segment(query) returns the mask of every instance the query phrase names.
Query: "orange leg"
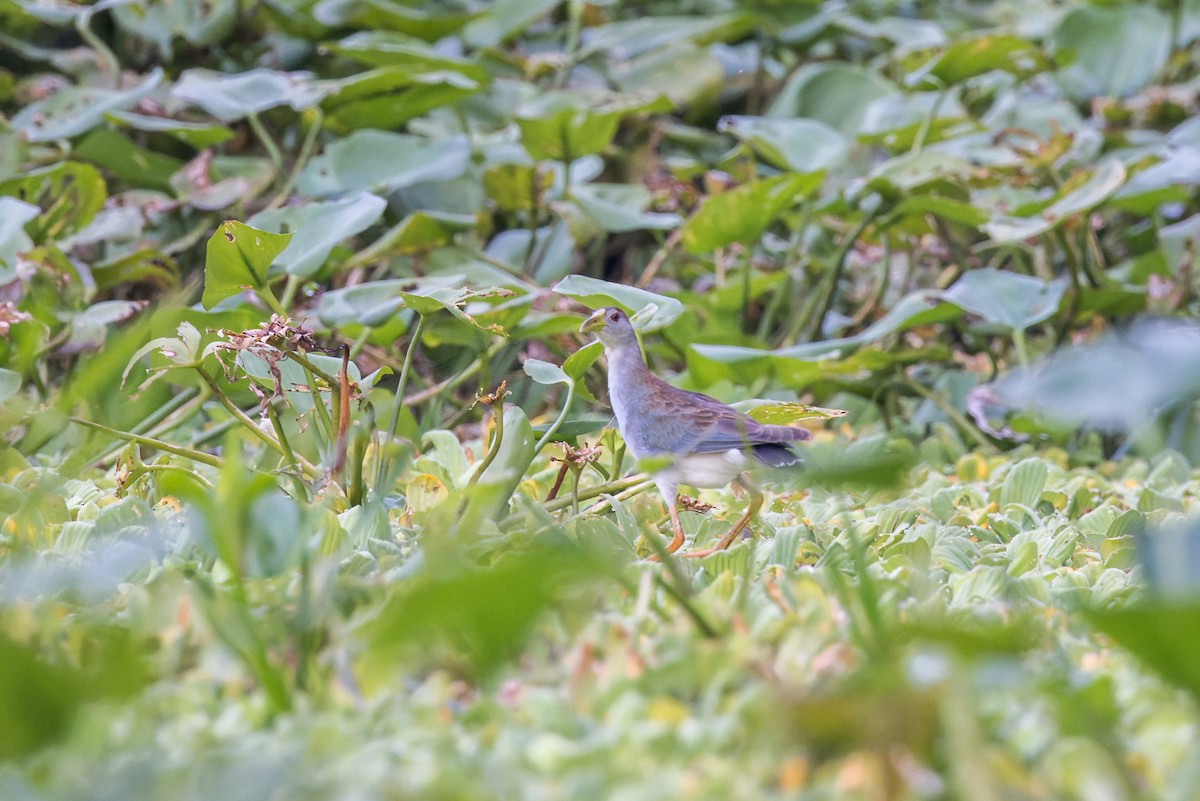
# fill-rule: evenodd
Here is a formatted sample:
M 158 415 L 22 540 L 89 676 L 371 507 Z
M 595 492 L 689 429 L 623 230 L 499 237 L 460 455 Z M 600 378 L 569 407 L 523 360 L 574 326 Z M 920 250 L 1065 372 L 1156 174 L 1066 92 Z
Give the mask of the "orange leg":
M 673 537 L 666 549 L 666 553 L 674 553 L 683 545 L 685 538 L 684 533 L 678 515 L 676 498 L 672 497 L 668 504 L 668 508 L 673 530 Z
M 689 558 L 701 558 L 728 548 L 744 531 L 752 518 L 756 515 L 763 505 L 764 496 L 743 474 L 733 483 L 750 493 L 750 502 L 745 512 L 715 547 L 692 552 L 682 555 Z

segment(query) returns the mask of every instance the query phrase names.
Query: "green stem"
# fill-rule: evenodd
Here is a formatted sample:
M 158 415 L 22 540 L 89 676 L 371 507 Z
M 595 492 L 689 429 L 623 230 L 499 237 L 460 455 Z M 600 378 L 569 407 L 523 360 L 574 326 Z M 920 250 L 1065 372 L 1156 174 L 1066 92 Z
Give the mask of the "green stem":
M 244 412 L 228 398 L 213 378 L 201 367 L 197 365 L 196 370 L 215 395 L 223 407 L 249 431 L 257 438 L 269 447 L 286 457 L 285 449 L 279 442 L 264 431 Z M 303 474 L 308 478 L 317 478 L 321 472 L 303 457 L 296 455 L 296 460 L 300 467 Z
M 967 418 L 944 399 L 907 375 L 901 374 L 901 382 L 917 395 L 929 401 L 951 420 L 959 429 L 981 449 L 990 453 L 996 453 L 997 449 Z
M 250 112 L 247 118 L 249 124 L 254 133 L 266 150 L 269 158 L 274 166 L 277 176 L 283 173 L 283 164 L 281 152 L 278 145 L 262 123 L 257 112 Z
M 172 398 L 132 428 L 130 433 L 157 437 L 179 423 L 175 420 L 161 430 L 156 430 L 161 422 L 169 418 L 186 418 L 191 416 L 206 399 L 197 388 L 188 388 Z M 92 464 L 99 465 L 106 464 L 116 457 L 123 446 L 119 446 L 103 452 Z
M 564 421 L 568 413 L 575 395 L 576 388 L 576 384 L 573 380 L 568 386 L 567 396 L 558 417 L 552 425 L 545 433 L 535 446 L 534 451 L 534 457 L 545 447 Z
M 284 203 L 297 183 L 299 175 L 309 159 L 315 147 L 317 138 L 323 126 L 324 115 L 320 107 L 314 107 L 312 111 L 314 118 L 307 132 L 296 160 L 282 188 L 266 207 L 268 209 L 276 208 Z
M 90 26 L 95 9 L 91 7 L 85 7 L 75 19 L 75 27 L 81 38 L 94 50 L 110 80 L 110 88 L 119 88 L 120 65 L 118 60 L 110 48 L 92 31 Z
M 422 315 L 418 315 L 406 353 L 397 385 L 394 404 L 389 417 L 386 433 L 386 442 L 391 443 L 395 436 L 401 411 L 404 405 L 404 395 L 406 386 L 411 369 L 411 365 L 422 335 L 426 318 Z M 388 461 L 386 450 L 381 449 L 379 464 L 376 476 L 376 491 L 380 492 L 379 484 L 387 473 Z
M 845 238 L 835 257 L 821 294 L 821 300 L 814 310 L 814 315 L 808 322 L 808 341 L 816 341 L 820 335 L 822 323 L 831 309 L 836 296 L 837 286 L 853 246 L 878 214 L 882 204 L 877 204 L 874 208 L 866 212 L 862 218 Z
M 219 468 L 224 464 L 219 457 L 198 450 L 176 445 L 154 438 L 123 431 L 79 417 L 69 416 L 68 420 L 82 426 L 106 433 L 116 438 L 153 448 L 200 463 Z
M 256 289 L 257 296 L 276 314 L 285 318 L 289 316 L 285 308 L 274 295 L 268 286 Z
M 295 295 L 303 281 L 299 276 L 289 273 L 284 289 L 282 297 L 280 300 L 280 305 L 285 308 L 289 308 L 294 301 Z
M 287 438 L 277 411 L 273 405 L 268 405 L 267 410 L 268 416 L 277 437 L 284 450 L 284 458 L 288 465 L 295 470 L 299 470 L 297 458 Z M 307 498 L 303 483 L 298 476 L 293 475 L 294 484 L 298 494 L 297 499 L 301 500 Z
M 945 99 L 948 96 L 949 86 L 941 90 L 936 98 L 929 112 L 923 120 L 920 128 L 914 140 L 910 153 L 914 154 L 919 154 L 923 148 L 934 123 L 938 112 Z

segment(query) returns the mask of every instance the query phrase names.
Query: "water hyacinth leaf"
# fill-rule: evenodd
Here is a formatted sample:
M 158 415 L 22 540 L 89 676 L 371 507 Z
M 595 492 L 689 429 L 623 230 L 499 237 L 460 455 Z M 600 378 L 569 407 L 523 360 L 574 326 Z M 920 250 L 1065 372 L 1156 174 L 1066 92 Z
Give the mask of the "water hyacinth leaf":
M 0 201 L 0 286 L 6 284 L 14 278 L 17 258 L 19 254 L 28 251 L 33 247 L 33 242 L 24 229 L 25 224 L 36 218 L 40 211 L 39 207 L 8 196 L 1 196 Z
M 572 199 L 585 213 L 603 229 L 610 232 L 621 232 L 637 230 L 666 230 L 676 228 L 681 222 L 680 216 L 672 213 L 658 213 L 643 211 L 652 198 L 649 192 L 643 185 L 619 184 L 587 184 L 575 188 L 572 193 Z
M 596 361 L 603 352 L 603 344 L 596 340 L 575 351 L 563 361 L 562 371 L 574 381 L 578 381 Z
M 205 309 L 212 309 L 216 304 L 246 289 L 260 290 L 266 287 L 270 264 L 285 250 L 293 235 L 272 233 L 255 229 L 237 221 L 226 221 L 220 225 L 208 242 L 206 254 L 205 281 L 202 304 Z
M 429 42 L 435 42 L 458 31 L 483 11 L 461 12 L 446 9 L 436 4 L 425 7 L 389 0 L 322 0 L 312 8 L 312 14 L 318 22 L 329 27 L 349 26 L 373 30 L 394 31 Z
M 661 95 L 675 105 L 706 104 L 714 102 L 725 84 L 726 76 L 724 67 L 711 48 L 686 41 L 677 41 L 665 47 L 644 53 L 627 62 L 614 65 L 613 76 L 618 88 L 625 92 Z M 690 76 L 688 81 L 677 80 L 682 73 Z
M 473 61 L 439 52 L 423 41 L 394 31 L 363 31 L 326 46 L 328 50 L 371 66 L 380 67 L 396 66 L 409 68 L 419 72 L 450 71 L 458 72 L 481 84 L 490 80 L 489 73 Z
M 837 168 L 843 164 L 849 152 L 849 143 L 839 131 L 825 123 L 811 119 L 777 119 L 732 115 L 722 119 L 718 129 L 729 133 L 748 144 L 768 163 L 775 167 L 801 173 L 818 172 Z
M 4 403 L 14 396 L 19 390 L 21 386 L 21 378 L 20 374 L 8 369 L 0 368 L 0 403 Z
M 319 271 L 337 244 L 365 230 L 380 219 L 387 205 L 385 200 L 375 195 L 360 192 L 338 200 L 288 207 L 260 212 L 249 219 L 246 224 L 267 232 L 282 233 L 286 230 L 295 234 L 284 250 L 274 261 L 271 267 L 301 277 L 309 277 Z
M 1126 3 L 1102 6 L 1086 4 L 1074 8 L 1064 15 L 1052 37 L 1052 49 L 1056 58 L 1069 63 L 1056 74 L 1068 92 L 1078 100 L 1096 96 L 1123 97 L 1146 86 L 1166 64 L 1170 54 L 1172 28 L 1170 17 L 1150 4 Z
M 477 17 L 467 24 L 463 31 L 464 41 L 475 47 L 492 47 L 500 44 L 516 33 L 525 29 L 557 7 L 564 0 L 496 0 L 490 7 L 487 13 Z
M 916 86 L 933 78 L 932 83 L 938 88 L 959 83 L 993 71 L 1003 71 L 1019 76 L 1026 76 L 1053 68 L 1053 64 L 1044 52 L 1032 42 L 1012 34 L 983 34 L 959 38 L 913 72 L 907 81 L 910 86 Z
M 565 373 L 562 368 L 549 362 L 534 358 L 527 358 L 522 365 L 523 371 L 536 382 L 545 385 L 563 384 L 568 385 L 573 384 L 573 379 Z
M 770 425 L 780 425 L 784 426 L 802 422 L 830 420 L 846 416 L 848 412 L 844 410 L 819 407 L 796 403 L 773 401 L 750 400 L 732 404 L 734 408 L 739 409 L 758 422 Z
M 464 309 L 468 302 L 485 298 L 511 296 L 511 290 L 496 288 L 481 290 L 473 290 L 465 287 L 431 286 L 431 282 L 426 282 L 421 286 L 408 291 L 400 291 L 400 295 L 408 308 L 423 316 L 433 314 L 440 311 L 448 311 L 456 318 L 483 332 L 507 337 L 506 331 L 499 325 L 482 323 L 469 314 Z M 461 276 L 454 277 L 461 281 Z
M 682 40 L 704 44 L 735 39 L 753 29 L 757 21 L 752 13 L 709 14 L 700 16 L 645 16 L 611 22 L 586 28 L 581 34 L 581 54 L 590 55 L 603 52 L 621 60 L 632 59 L 642 54 L 661 49 Z
M 1021 331 L 1047 319 L 1057 310 L 1068 285 L 1067 279 L 1061 278 L 1049 281 L 992 268 L 986 268 L 966 273 L 947 290 L 941 293 L 941 297 L 989 323 L 1001 325 L 1012 331 Z
M 709 195 L 682 227 L 682 244 L 691 253 L 705 253 L 736 243 L 749 244 L 758 240 L 770 224 L 780 213 L 794 205 L 798 197 L 810 193 L 820 185 L 821 176 L 816 173 L 805 175 L 785 175 L 752 181 L 717 195 Z
M 334 142 L 319 156 L 312 159 L 299 176 L 298 187 L 302 193 L 312 197 L 324 197 L 357 190 L 386 191 L 424 182 L 449 181 L 463 174 L 470 160 L 470 145 L 465 137 L 456 136 L 434 141 L 415 136 L 372 130 L 360 130 Z
M 456 102 L 479 91 L 481 83 L 457 71 L 416 72 L 410 67 L 383 67 L 348 77 L 327 85 L 329 93 L 321 103 L 327 114 L 327 123 L 333 130 L 342 131 L 364 128 L 393 129 L 436 108 Z
M 521 143 L 534 158 L 559 161 L 572 160 L 588 155 L 600 153 L 609 146 L 621 120 L 628 116 L 666 111 L 672 106 L 664 97 L 650 98 L 634 96 L 595 95 L 573 90 L 562 90 L 541 94 L 523 103 L 517 110 L 516 123 L 521 132 Z
M 183 162 L 175 158 L 143 148 L 118 132 L 102 128 L 91 131 L 79 142 L 73 153 L 75 157 L 99 166 L 133 185 L 167 192 L 171 190 L 171 176 L 182 167 Z
M 994 242 L 1015 242 L 1034 237 L 1056 228 L 1066 219 L 1073 215 L 1089 211 L 1102 203 L 1120 188 L 1126 181 L 1126 169 L 1117 159 L 1102 160 L 1083 184 L 1062 194 L 1052 203 L 1040 212 L 1028 217 L 1002 216 L 994 218 L 981 227 Z
M 867 106 L 873 101 L 895 91 L 894 87 L 875 72 L 859 66 L 845 63 L 830 62 L 801 68 L 787 81 L 765 116 L 775 119 L 808 118 L 820 121 L 850 137 L 858 135 Z
M 202 108 L 214 117 L 227 121 L 239 120 L 264 110 L 286 105 L 298 111 L 315 106 L 328 91 L 316 83 L 311 74 L 304 72 L 285 72 L 260 68 L 240 73 L 221 73 L 206 69 L 191 69 L 184 72 L 171 90 L 171 95 L 175 100 Z
M 182 121 L 164 117 L 154 117 L 127 111 L 118 111 L 106 114 L 106 119 L 119 125 L 150 133 L 162 133 L 170 135 L 198 149 L 218 144 L 232 138 L 233 132 L 225 125 Z
M 679 300 L 638 288 L 579 275 L 570 275 L 558 283 L 553 290 L 559 294 L 568 296 L 593 309 L 605 306 L 617 306 L 636 317 L 633 321 L 636 328 L 642 332 L 653 332 L 668 326 L 684 312 L 684 306 Z
M 234 0 L 178 0 L 168 3 L 159 3 L 148 0 L 116 3 L 112 14 L 119 28 L 156 45 L 160 52 L 170 57 L 174 38 L 179 37 L 194 45 L 211 45 L 222 41 L 232 33 L 237 19 L 238 3 Z
M 64 161 L 54 165 L 28 171 L 0 183 L 0 196 L 17 196 L 44 209 L 34 221 L 25 223 L 25 230 L 36 244 L 42 244 L 84 229 L 104 205 L 107 198 L 106 184 L 98 170 L 90 164 L 70 161 Z M 14 209 L 16 216 L 25 216 L 26 210 Z
M 163 77 L 162 68 L 155 68 L 136 86 L 126 90 L 118 90 L 87 87 L 66 87 L 44 99 L 25 106 L 12 119 L 12 127 L 28 142 L 48 142 L 75 137 L 102 124 L 106 113 L 132 108 L 157 88 Z

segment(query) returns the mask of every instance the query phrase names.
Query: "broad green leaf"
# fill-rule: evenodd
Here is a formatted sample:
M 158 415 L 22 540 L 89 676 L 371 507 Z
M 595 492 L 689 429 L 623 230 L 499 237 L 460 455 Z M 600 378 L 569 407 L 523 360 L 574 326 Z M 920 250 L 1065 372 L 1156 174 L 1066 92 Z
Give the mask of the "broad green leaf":
M 711 47 L 698 45 L 688 41 L 676 41 L 668 46 L 643 53 L 627 62 L 617 64 L 613 71 L 617 87 L 624 92 L 662 96 L 675 105 L 706 105 L 714 103 L 725 85 L 726 77 L 724 66 Z M 682 73 L 690 76 L 688 81 L 677 80 Z
M 844 410 L 826 408 L 802 404 L 776 401 L 762 401 L 754 400 L 740 402 L 732 405 L 760 423 L 785 426 L 800 422 L 829 420 L 846 416 L 848 412 Z
M 171 190 L 171 176 L 184 165 L 180 160 L 141 147 L 124 136 L 112 130 L 102 128 L 91 131 L 83 138 L 72 152 L 75 157 L 97 165 L 133 185 L 167 192 Z
M 15 268 L 18 255 L 31 249 L 33 245 L 31 238 L 25 233 L 24 225 L 37 217 L 40 211 L 38 207 L 12 197 L 0 196 L 0 286 L 7 284 L 16 276 Z
M 1055 313 L 1068 285 L 1067 279 L 1062 278 L 1047 282 L 1037 278 L 991 268 L 969 271 L 947 290 L 941 293 L 941 298 L 991 323 L 1001 325 L 1012 331 L 1020 331 L 1045 320 Z
M 1200 603 L 1193 601 L 1177 601 L 1155 600 L 1134 606 L 1090 610 L 1085 613 L 1087 619 L 1099 630 L 1110 637 L 1167 681 L 1191 694 L 1194 699 L 1200 699 L 1200 642 L 1195 638 L 1179 635 L 1200 625 Z
M 313 80 L 311 74 L 302 72 L 284 72 L 261 68 L 239 73 L 221 73 L 205 69 L 191 69 L 184 72 L 171 90 L 172 98 L 200 107 L 216 118 L 227 121 L 238 120 L 267 109 L 286 105 L 298 111 L 315 106 L 328 91 Z
M 573 383 L 573 379 L 565 373 L 560 366 L 535 358 L 527 358 L 523 363 L 522 368 L 525 373 L 537 383 L 548 385 L 559 384 L 569 385 Z
M 220 302 L 246 289 L 260 290 L 266 287 L 270 264 L 287 248 L 293 234 L 277 234 L 258 230 L 237 221 L 226 221 L 220 225 L 208 242 L 206 253 L 205 282 L 202 303 L 205 309 L 211 309 Z
M 564 0 L 497 0 L 490 5 L 487 13 L 476 18 L 467 24 L 463 31 L 463 39 L 472 47 L 495 47 L 515 34 L 524 30 L 557 7 Z
M 785 175 L 752 181 L 720 194 L 708 196 L 683 226 L 682 242 L 685 248 L 692 253 L 706 253 L 735 243 L 750 244 L 758 240 L 778 215 L 794 205 L 798 198 L 815 190 L 820 185 L 821 175 L 814 173 L 806 175 Z
M 85 228 L 104 204 L 108 194 L 104 180 L 96 167 L 80 162 L 64 161 L 50 166 L 26 171 L 16 177 L 0 182 L 0 196 L 15 196 L 44 208 L 36 220 L 25 224 L 25 229 L 35 244 L 44 244 Z M 25 216 L 26 210 L 14 210 L 18 216 Z
M 4 403 L 14 396 L 19 391 L 21 384 L 21 378 L 20 374 L 4 368 L 0 368 L 0 403 Z
M 310 11 L 317 21 L 328 27 L 350 26 L 372 30 L 394 31 L 429 42 L 435 42 L 458 31 L 471 20 L 480 15 L 482 11 L 463 12 L 437 4 L 432 4 L 422 7 L 397 0 L 320 0 Z
M 300 192 L 313 197 L 325 197 L 358 190 L 390 190 L 428 181 L 446 181 L 458 177 L 467 169 L 470 153 L 470 146 L 464 137 L 450 137 L 436 142 L 419 137 L 373 130 L 360 130 L 336 141 L 325 149 L 323 154 L 312 159 L 302 172 L 298 184 Z
M 935 86 L 940 87 L 956 84 L 993 71 L 1003 71 L 1022 77 L 1050 69 L 1053 65 L 1044 52 L 1030 41 L 1012 34 L 991 34 L 968 36 L 957 39 L 908 76 L 908 85 L 916 86 L 932 78 Z
M 30 142 L 48 142 L 75 137 L 102 124 L 106 113 L 130 109 L 156 89 L 164 77 L 161 68 L 155 68 L 136 86 L 127 90 L 117 90 L 86 87 L 67 87 L 48 97 L 25 106 L 12 119 L 12 127 Z
M 596 361 L 603 352 L 603 345 L 597 340 L 580 348 L 573 353 L 563 362 L 562 369 L 564 373 L 577 382 Z
M 237 20 L 238 4 L 235 0 L 174 0 L 168 3 L 160 3 L 150 0 L 116 3 L 113 15 L 118 27 L 156 45 L 170 59 L 173 38 L 179 37 L 194 45 L 212 45 L 224 40 L 233 32 Z
M 473 60 L 449 55 L 438 51 L 422 40 L 391 31 L 363 31 L 326 46 L 329 50 L 375 67 L 395 66 L 412 68 L 421 72 L 451 70 L 461 73 L 481 84 L 489 80 L 490 74 Z
M 1056 57 L 1069 63 L 1058 74 L 1059 80 L 1078 101 L 1097 95 L 1123 97 L 1145 87 L 1167 63 L 1171 47 L 1171 21 L 1167 15 L 1152 5 L 1137 3 L 1122 3 L 1110 5 L 1079 5 L 1064 15 L 1052 37 L 1052 50 Z
M 365 230 L 380 219 L 387 205 L 381 197 L 366 193 L 357 193 L 335 201 L 318 202 L 260 212 L 249 219 L 246 224 L 264 231 L 279 233 L 288 232 L 294 234 L 287 246 L 272 263 L 273 268 L 301 277 L 310 277 L 320 270 L 337 244 Z
M 561 90 L 541 94 L 521 105 L 517 112 L 516 122 L 521 132 L 521 142 L 534 158 L 569 162 L 583 156 L 602 152 L 610 143 L 621 120 L 628 116 L 669 110 L 670 105 L 665 99 L 591 94 L 573 90 Z
M 1000 489 L 999 502 L 1001 507 L 1014 503 L 1030 507 L 1036 506 L 1046 485 L 1048 470 L 1046 462 L 1038 458 L 1029 458 L 1018 463 L 1008 472 Z
M 719 130 L 727 131 L 748 144 L 768 163 L 778 168 L 803 173 L 818 172 L 837 168 L 845 161 L 849 151 L 849 143 L 839 131 L 820 121 L 808 119 L 775 119 L 764 117 L 729 116 L 722 119 Z
M 1119 161 L 1110 158 L 1100 162 L 1082 185 L 1060 194 L 1054 202 L 1039 212 L 1029 217 L 1003 216 L 994 218 L 981 227 L 994 242 L 1014 242 L 1040 235 L 1056 228 L 1067 218 L 1090 210 L 1101 204 L 1122 186 L 1126 179 L 1126 170 Z
M 516 406 L 505 406 L 503 417 L 503 437 L 500 444 L 491 446 L 498 448 L 496 456 L 480 475 L 466 497 L 466 505 L 458 519 L 458 530 L 467 536 L 475 536 L 484 522 L 497 520 L 507 509 L 510 500 L 529 468 L 535 455 L 534 448 L 538 440 L 523 410 Z
M 570 275 L 555 285 L 554 291 L 562 295 L 568 296 L 593 309 L 609 305 L 621 307 L 630 315 L 636 315 L 633 319 L 635 327 L 641 332 L 652 332 L 666 327 L 684 312 L 683 304 L 678 300 L 635 287 L 612 283 L 580 275 Z
M 834 62 L 806 65 L 789 78 L 771 106 L 766 116 L 774 119 L 809 118 L 825 123 L 850 138 L 857 135 L 867 107 L 872 101 L 894 91 L 894 87 L 874 71 L 856 65 Z
M 622 184 L 587 184 L 575 188 L 572 192 L 572 200 L 594 221 L 605 231 L 616 232 L 639 230 L 659 230 L 676 228 L 682 221 L 677 214 L 648 212 L 644 211 L 651 199 L 650 192 L 640 185 Z
M 106 118 L 120 125 L 146 132 L 168 134 L 197 148 L 202 148 L 218 144 L 232 138 L 233 132 L 225 125 L 182 121 L 164 117 L 156 117 L 125 111 L 107 113 Z
M 388 66 L 357 74 L 326 85 L 327 94 L 321 104 L 327 113 L 327 122 L 333 130 L 341 131 L 365 128 L 391 130 L 436 108 L 454 103 L 479 91 L 481 83 L 457 71 L 417 72 L 413 67 Z

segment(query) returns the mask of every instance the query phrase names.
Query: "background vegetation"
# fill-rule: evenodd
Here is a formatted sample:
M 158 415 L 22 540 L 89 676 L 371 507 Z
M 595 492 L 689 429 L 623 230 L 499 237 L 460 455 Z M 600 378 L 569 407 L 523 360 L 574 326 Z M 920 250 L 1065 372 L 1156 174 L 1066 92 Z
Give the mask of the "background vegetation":
M 1195 516 L 1200 333 L 1190 321 L 1197 307 L 1200 4 L 1193 2 L 672 2 L 311 0 L 0 0 L 0 641 L 0 796 L 6 799 L 317 798 L 1193 798 L 1200 776 Z M 664 510 L 607 424 L 599 351 L 576 335 L 582 308 L 606 302 L 636 311 L 652 366 L 677 383 L 818 431 L 805 472 L 776 474 L 754 538 L 706 559 L 652 563 Z M 683 515 L 697 548 L 712 541 L 741 508 L 725 490 Z

